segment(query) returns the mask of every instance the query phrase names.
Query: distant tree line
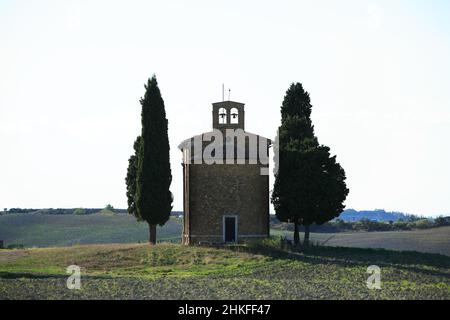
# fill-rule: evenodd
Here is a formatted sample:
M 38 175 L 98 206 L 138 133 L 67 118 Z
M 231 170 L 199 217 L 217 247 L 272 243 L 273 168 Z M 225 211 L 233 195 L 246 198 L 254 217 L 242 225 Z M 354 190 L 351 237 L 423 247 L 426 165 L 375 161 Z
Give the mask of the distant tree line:
M 123 214 L 127 213 L 127 209 L 120 209 L 112 208 L 112 210 L 107 206 L 104 208 L 47 208 L 43 209 L 29 208 L 13 208 L 0 211 L 0 215 L 3 214 L 38 214 L 61 215 L 68 215 L 72 214 L 79 215 L 84 215 L 95 214 L 100 212 L 104 210 L 108 210 L 116 213 Z M 173 216 L 178 216 L 183 215 L 183 211 L 172 211 L 170 215 Z
M 11 208 L 7 211 L 3 211 L 3 214 L 37 214 L 60 215 L 69 215 L 73 214 L 80 215 L 86 215 L 98 213 L 106 210 L 110 211 L 114 213 L 127 213 L 127 209 L 116 209 L 110 205 L 108 205 L 104 208 L 47 208 L 43 209 L 23 208 Z
M 450 226 L 450 216 L 446 217 L 441 217 L 432 219 L 415 217 L 415 218 L 405 221 L 401 220 L 393 221 L 378 221 L 370 220 L 365 218 L 358 221 L 345 221 L 341 219 L 336 219 L 321 225 L 314 224 L 310 226 L 310 231 L 318 233 L 331 233 L 357 231 L 366 231 L 370 232 L 375 231 L 395 231 L 425 229 L 446 226 Z M 271 228 L 274 229 L 290 231 L 294 231 L 292 224 L 280 222 L 279 220 L 272 216 L 271 223 Z M 304 232 L 303 227 L 300 227 L 299 231 Z

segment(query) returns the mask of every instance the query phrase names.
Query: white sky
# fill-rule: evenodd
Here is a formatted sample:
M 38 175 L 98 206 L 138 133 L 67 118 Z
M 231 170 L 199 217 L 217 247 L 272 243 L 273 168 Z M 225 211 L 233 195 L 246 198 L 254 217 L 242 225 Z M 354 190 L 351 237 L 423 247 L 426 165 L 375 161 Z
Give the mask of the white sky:
M 173 178 L 174 210 L 182 210 L 182 180 L 181 155 L 176 146 L 181 140 L 211 129 L 211 103 L 221 101 L 221 86 L 231 87 L 231 100 L 246 103 L 246 130 L 272 138 L 280 121 L 280 105 L 290 82 L 301 82 L 310 93 L 314 107 L 312 117 L 320 142 L 329 146 L 347 172 L 350 194 L 346 202 L 348 208 L 395 210 L 418 214 L 431 215 L 450 213 L 449 185 L 450 175 L 450 5 L 447 1 L 349 1 L 110 1 L 25 1 L 1 0 L 0 5 L 0 207 L 102 207 L 109 203 L 116 207 L 126 208 L 124 178 L 134 139 L 140 131 L 140 98 L 144 93 L 143 83 L 155 72 L 167 107 Z

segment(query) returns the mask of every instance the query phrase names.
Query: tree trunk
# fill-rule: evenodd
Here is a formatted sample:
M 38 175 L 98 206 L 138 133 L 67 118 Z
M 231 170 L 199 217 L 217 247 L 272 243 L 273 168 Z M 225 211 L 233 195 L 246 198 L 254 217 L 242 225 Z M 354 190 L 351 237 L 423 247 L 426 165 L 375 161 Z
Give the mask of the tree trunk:
M 156 225 L 149 225 L 149 241 L 150 245 L 155 245 L 156 243 Z
M 299 228 L 298 223 L 296 222 L 294 222 L 294 244 L 297 245 L 300 243 Z
M 309 246 L 310 232 L 310 225 L 308 224 L 304 226 L 305 228 L 304 242 L 304 246 L 307 247 Z

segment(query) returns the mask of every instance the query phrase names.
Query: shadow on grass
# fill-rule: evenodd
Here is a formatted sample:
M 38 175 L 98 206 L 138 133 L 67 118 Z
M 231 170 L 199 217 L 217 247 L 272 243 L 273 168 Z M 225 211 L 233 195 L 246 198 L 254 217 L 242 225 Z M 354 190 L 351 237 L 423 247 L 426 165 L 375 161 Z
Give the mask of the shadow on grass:
M 271 245 L 260 243 L 254 243 L 247 245 L 226 246 L 229 250 L 245 252 L 263 255 L 276 259 L 298 260 L 313 264 L 333 264 L 344 267 L 355 266 L 362 266 L 367 267 L 371 265 L 377 265 L 381 267 L 387 267 L 391 266 L 396 268 L 435 276 L 450 277 L 450 272 L 441 272 L 441 270 L 431 270 L 429 267 L 446 270 L 450 270 L 450 257 L 440 254 L 424 253 L 413 251 L 395 251 L 383 249 L 319 246 L 313 246 L 309 248 L 304 248 L 300 251 L 282 249 L 278 246 L 274 246 L 272 241 Z
M 450 257 L 444 255 L 431 253 L 425 253 L 414 251 L 396 251 L 384 249 L 360 248 L 338 247 L 330 247 L 324 246 L 322 247 L 315 247 L 305 251 L 306 255 L 328 258 L 341 259 L 358 262 L 362 262 L 366 265 L 369 261 L 375 263 L 378 262 L 387 264 L 404 265 L 424 265 L 432 267 L 450 269 Z
M 44 274 L 36 273 L 16 272 L 0 272 L 0 279 L 10 280 L 13 279 L 38 279 L 36 280 L 43 279 L 66 279 L 71 275 L 67 274 L 68 275 L 60 274 Z M 100 276 L 99 276 L 86 275 L 82 277 L 85 279 L 111 279 L 115 277 L 113 277 L 104 275 Z
M 68 277 L 64 275 L 52 274 L 40 274 L 32 273 L 12 272 L 0 272 L 0 279 L 18 279 L 22 278 L 31 279 L 40 279 L 61 278 L 66 278 Z

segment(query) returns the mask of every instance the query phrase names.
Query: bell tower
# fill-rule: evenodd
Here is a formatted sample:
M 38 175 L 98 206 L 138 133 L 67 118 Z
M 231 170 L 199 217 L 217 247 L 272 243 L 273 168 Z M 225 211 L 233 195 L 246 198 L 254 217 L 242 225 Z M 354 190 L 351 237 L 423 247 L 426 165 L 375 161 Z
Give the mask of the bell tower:
M 244 109 L 244 105 L 245 104 L 231 101 L 225 101 L 221 102 L 213 103 L 212 117 L 213 129 L 225 130 L 226 129 L 240 129 L 245 130 L 244 124 L 245 116 Z

